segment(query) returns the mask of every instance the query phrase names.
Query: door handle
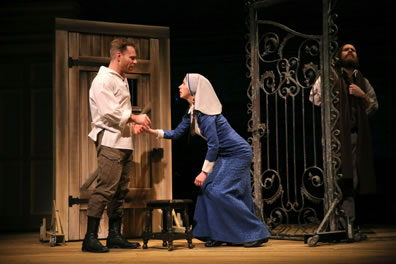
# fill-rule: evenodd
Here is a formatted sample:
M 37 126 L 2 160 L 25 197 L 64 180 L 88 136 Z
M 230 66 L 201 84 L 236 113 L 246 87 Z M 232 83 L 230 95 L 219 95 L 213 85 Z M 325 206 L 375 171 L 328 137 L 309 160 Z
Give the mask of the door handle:
M 153 148 L 151 152 L 151 156 L 152 160 L 156 162 L 160 161 L 163 157 L 164 153 L 164 149 L 162 148 Z

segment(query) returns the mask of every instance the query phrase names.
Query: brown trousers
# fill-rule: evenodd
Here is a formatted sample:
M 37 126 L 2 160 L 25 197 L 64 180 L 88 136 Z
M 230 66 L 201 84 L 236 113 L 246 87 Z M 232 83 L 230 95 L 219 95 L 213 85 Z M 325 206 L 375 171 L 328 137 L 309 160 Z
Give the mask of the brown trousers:
M 92 217 L 101 218 L 105 208 L 107 205 L 107 214 L 109 218 L 120 218 L 123 214 L 123 202 L 129 190 L 128 188 L 129 182 L 129 174 L 132 164 L 132 150 L 120 149 L 116 149 L 100 145 L 103 135 L 103 131 L 98 134 L 98 138 L 96 142 L 98 165 L 98 169 L 97 184 L 89 200 L 88 205 L 87 215 Z

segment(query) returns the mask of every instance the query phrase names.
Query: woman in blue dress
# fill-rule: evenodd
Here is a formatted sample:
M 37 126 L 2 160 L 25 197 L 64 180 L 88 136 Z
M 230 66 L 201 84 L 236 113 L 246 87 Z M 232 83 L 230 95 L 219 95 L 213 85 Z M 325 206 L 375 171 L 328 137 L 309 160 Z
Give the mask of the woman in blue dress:
M 148 129 L 148 132 L 153 134 L 160 138 L 173 139 L 178 139 L 185 133 L 189 131 L 200 136 L 206 140 L 208 149 L 201 172 L 195 179 L 194 184 L 201 187 L 202 191 L 197 200 L 194 216 L 193 236 L 205 242 L 205 246 L 210 247 L 219 246 L 224 243 L 242 244 L 246 247 L 256 247 L 268 241 L 270 234 L 264 225 L 256 215 L 251 194 L 250 168 L 252 160 L 252 151 L 250 146 L 229 124 L 225 117 L 221 114 L 222 106 L 210 82 L 203 76 L 199 74 L 187 74 L 179 88 L 180 98 L 187 100 L 190 105 L 189 111 L 183 118 L 181 122 L 174 130 Z

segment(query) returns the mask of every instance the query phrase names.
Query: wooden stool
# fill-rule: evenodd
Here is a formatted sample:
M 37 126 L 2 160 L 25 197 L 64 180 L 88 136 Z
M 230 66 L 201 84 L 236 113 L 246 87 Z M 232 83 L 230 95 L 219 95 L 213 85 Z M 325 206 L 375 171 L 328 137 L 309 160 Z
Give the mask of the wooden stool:
M 166 247 L 167 246 L 169 251 L 174 250 L 173 244 L 173 240 L 182 239 L 186 239 L 188 242 L 188 246 L 191 250 L 194 246 L 192 243 L 192 232 L 190 228 L 188 213 L 188 204 L 192 203 L 192 200 L 186 199 L 188 200 L 150 200 L 146 201 L 146 216 L 145 229 L 143 235 L 143 250 L 148 248 L 147 244 L 149 239 L 158 239 L 163 240 L 163 246 Z M 172 229 L 173 222 L 172 213 L 173 209 L 182 209 L 183 216 L 184 220 L 185 231 L 184 233 L 176 232 Z M 154 233 L 152 231 L 152 211 L 155 209 L 162 209 L 163 219 L 162 231 Z

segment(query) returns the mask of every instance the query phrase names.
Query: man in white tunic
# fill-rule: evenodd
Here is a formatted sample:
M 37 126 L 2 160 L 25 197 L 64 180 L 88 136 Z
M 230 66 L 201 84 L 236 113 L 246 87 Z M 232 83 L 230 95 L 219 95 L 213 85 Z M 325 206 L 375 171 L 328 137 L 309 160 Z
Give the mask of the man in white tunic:
M 135 44 L 125 39 L 116 39 L 111 42 L 110 56 L 111 60 L 108 67 L 102 66 L 93 81 L 90 90 L 89 96 L 92 121 L 92 129 L 88 136 L 95 141 L 97 150 L 98 168 L 97 185 L 89 200 L 87 213 L 88 217 L 87 232 L 83 241 L 82 250 L 90 252 L 108 252 L 110 248 L 138 248 L 141 244 L 128 242 L 120 233 L 123 213 L 122 205 L 128 191 L 129 176 L 132 160 L 132 134 L 139 134 L 152 124 L 147 114 L 133 115 L 129 87 L 125 74 L 132 71 L 137 62 Z M 100 220 L 106 206 L 109 219 L 109 231 L 106 248 L 98 240 L 98 229 Z

